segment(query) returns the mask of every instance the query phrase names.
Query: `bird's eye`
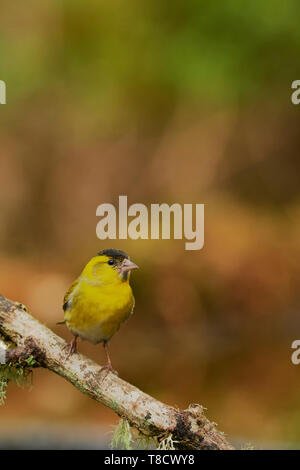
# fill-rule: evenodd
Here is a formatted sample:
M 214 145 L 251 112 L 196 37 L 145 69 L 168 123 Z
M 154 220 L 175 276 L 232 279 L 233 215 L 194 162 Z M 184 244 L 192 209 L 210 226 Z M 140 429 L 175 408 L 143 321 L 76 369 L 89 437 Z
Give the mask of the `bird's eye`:
M 108 265 L 112 266 L 112 265 L 116 264 L 113 262 L 115 261 L 111 259 L 108 261 Z

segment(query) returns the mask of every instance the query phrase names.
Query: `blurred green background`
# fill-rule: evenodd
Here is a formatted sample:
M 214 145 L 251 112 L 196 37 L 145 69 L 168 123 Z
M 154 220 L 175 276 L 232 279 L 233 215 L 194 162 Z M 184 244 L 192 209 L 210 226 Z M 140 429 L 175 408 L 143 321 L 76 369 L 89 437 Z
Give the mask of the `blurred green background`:
M 131 277 L 136 299 L 135 314 L 110 343 L 113 362 L 121 376 L 159 399 L 184 408 L 197 401 L 208 408 L 208 414 L 235 444 L 250 442 L 257 447 L 300 447 L 300 368 L 291 363 L 291 342 L 300 337 L 299 292 L 300 276 L 299 267 L 300 255 L 299 138 L 300 108 L 291 104 L 291 82 L 300 78 L 300 6 L 298 0 L 267 0 L 208 2 L 198 0 L 161 2 L 155 0 L 102 2 L 30 0 L 24 4 L 2 0 L 0 20 L 0 78 L 7 84 L 7 105 L 0 105 L 1 166 L 0 205 L 0 293 L 26 304 L 38 318 L 69 341 L 70 332 L 54 324 L 62 318 L 62 297 L 91 255 L 110 245 L 127 251 L 141 269 Z M 34 389 L 30 392 L 10 385 L 6 404 L 0 410 L 0 445 L 16 445 L 31 432 L 44 435 L 44 446 L 51 428 L 61 443 L 73 436 L 79 446 L 88 446 L 118 421 L 114 413 L 89 399 L 60 378 L 42 369 L 34 372 Z M 198 252 L 184 251 L 184 241 L 101 241 L 96 239 L 96 207 L 103 202 L 116 203 L 119 194 L 128 194 L 128 203 L 206 203 L 204 249 Z M 79 349 L 102 364 L 104 360 L 102 349 L 82 342 Z

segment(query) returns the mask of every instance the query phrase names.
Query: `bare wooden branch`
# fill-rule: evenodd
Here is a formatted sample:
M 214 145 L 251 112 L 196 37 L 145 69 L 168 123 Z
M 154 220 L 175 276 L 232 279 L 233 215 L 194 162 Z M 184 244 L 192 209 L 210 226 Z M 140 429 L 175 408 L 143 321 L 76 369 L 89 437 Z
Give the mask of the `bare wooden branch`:
M 29 313 L 24 305 L 11 301 L 0 295 L 0 332 L 6 340 L 13 341 L 18 348 L 10 350 L 8 358 L 9 362 L 14 357 L 26 358 L 32 355 L 41 367 L 45 367 L 61 376 L 73 384 L 76 388 L 90 397 L 115 411 L 119 416 L 127 419 L 131 426 L 135 427 L 142 433 L 149 436 L 160 438 L 171 435 L 181 448 L 192 449 L 229 450 L 234 449 L 227 441 L 224 435 L 216 429 L 216 425 L 205 417 L 203 406 L 196 404 L 190 405 L 187 410 L 181 410 L 167 405 L 151 397 L 132 385 L 113 374 L 106 371 L 101 371 L 101 366 L 79 353 L 73 355 L 67 359 L 66 353 L 63 348 L 66 342 L 37 320 Z

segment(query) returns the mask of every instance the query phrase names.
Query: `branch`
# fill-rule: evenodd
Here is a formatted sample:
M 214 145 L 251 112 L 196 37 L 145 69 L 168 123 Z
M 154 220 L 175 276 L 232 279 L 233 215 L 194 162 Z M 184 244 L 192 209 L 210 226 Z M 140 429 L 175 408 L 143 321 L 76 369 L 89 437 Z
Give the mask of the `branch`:
M 171 435 L 180 448 L 190 449 L 229 450 L 233 449 L 222 433 L 217 430 L 215 423 L 209 421 L 205 416 L 201 405 L 193 404 L 186 410 L 182 410 L 166 405 L 146 394 L 134 386 L 111 373 L 106 371 L 101 371 L 101 366 L 79 353 L 72 355 L 68 360 L 63 349 L 66 342 L 37 320 L 29 313 L 24 305 L 11 301 L 0 295 L 0 333 L 5 339 L 13 342 L 18 347 L 14 349 L 6 349 L 6 362 L 33 356 L 40 366 L 49 369 L 67 380 L 83 393 L 113 410 L 121 417 L 127 419 L 131 426 L 136 428 L 145 435 L 160 439 Z

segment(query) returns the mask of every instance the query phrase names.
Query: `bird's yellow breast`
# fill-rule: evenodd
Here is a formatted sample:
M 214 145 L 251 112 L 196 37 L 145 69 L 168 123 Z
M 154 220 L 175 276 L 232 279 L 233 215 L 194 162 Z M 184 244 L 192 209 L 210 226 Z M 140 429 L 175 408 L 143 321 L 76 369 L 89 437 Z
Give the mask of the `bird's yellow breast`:
M 134 305 L 134 299 L 131 288 L 128 282 L 113 283 L 107 284 L 99 284 L 90 279 L 79 278 L 71 290 L 68 296 L 68 305 L 65 314 L 65 320 L 72 333 L 80 337 L 93 343 L 97 343 L 109 340 L 119 328 L 122 323 L 131 315 Z

